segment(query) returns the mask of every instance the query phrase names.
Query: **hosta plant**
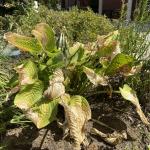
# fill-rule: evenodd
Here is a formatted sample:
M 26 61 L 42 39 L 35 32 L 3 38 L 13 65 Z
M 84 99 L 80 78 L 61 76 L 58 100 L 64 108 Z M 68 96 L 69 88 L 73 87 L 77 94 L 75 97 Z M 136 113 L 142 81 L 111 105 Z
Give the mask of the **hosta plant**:
M 63 33 L 61 35 L 58 41 L 56 41 L 54 31 L 46 23 L 39 23 L 32 32 L 33 37 L 27 37 L 13 33 L 6 33 L 4 37 L 10 43 L 17 47 L 22 51 L 30 53 L 31 57 L 27 60 L 15 68 L 15 69 L 18 74 L 16 84 L 12 83 L 16 86 L 18 90 L 14 100 L 14 104 L 23 111 L 27 118 L 31 120 L 38 128 L 43 128 L 53 121 L 57 119 L 58 105 L 63 106 L 65 114 L 65 121 L 63 125 L 65 133 L 70 133 L 71 137 L 74 139 L 75 149 L 80 149 L 80 144 L 84 142 L 86 138 L 85 133 L 85 128 L 86 124 L 91 118 L 91 111 L 87 100 L 83 96 L 97 86 L 108 86 L 112 92 L 112 88 L 109 78 L 117 74 L 124 76 L 132 75 L 136 73 L 136 69 L 132 70 L 139 64 L 135 64 L 136 60 L 132 57 L 122 53 L 117 38 L 119 33 L 116 31 L 104 36 L 99 36 L 96 42 L 86 44 L 76 43 L 71 47 L 69 47 Z M 148 121 L 143 123 L 148 124 Z M 139 106 L 137 110 L 141 109 Z M 122 94 L 121 87 L 120 89 Z

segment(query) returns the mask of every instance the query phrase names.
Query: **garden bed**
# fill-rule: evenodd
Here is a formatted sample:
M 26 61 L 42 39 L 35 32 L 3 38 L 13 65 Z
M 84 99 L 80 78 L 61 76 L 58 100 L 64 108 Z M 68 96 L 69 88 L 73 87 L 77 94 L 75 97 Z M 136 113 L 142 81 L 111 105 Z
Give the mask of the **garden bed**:
M 126 102 L 118 100 L 117 96 L 112 99 L 108 98 L 106 94 L 102 96 L 106 98 L 97 98 L 90 103 L 92 111 L 92 120 L 88 124 L 87 128 L 88 133 L 87 138 L 88 136 L 89 145 L 87 148 L 83 147 L 83 149 L 92 150 L 129 150 L 133 149 L 138 150 L 143 150 L 148 149 L 148 145 L 150 144 L 150 128 L 144 125 L 141 122 L 135 111 L 134 107 L 133 107 Z M 29 149 L 36 150 L 72 150 L 73 146 L 72 145 L 72 139 L 67 138 L 63 141 L 63 133 L 62 129 L 58 127 L 56 121 L 51 124 L 43 129 L 39 130 L 34 126 L 30 126 L 26 128 L 16 127 L 12 129 L 8 129 L 2 143 L 8 145 L 8 150 L 31 150 Z M 127 133 L 127 139 L 122 141 L 116 145 L 110 145 L 105 142 L 99 137 L 89 133 L 92 126 L 105 133 L 109 134 L 113 132 L 113 130 L 119 132 L 123 132 Z M 145 108 L 145 113 L 148 117 L 149 104 Z

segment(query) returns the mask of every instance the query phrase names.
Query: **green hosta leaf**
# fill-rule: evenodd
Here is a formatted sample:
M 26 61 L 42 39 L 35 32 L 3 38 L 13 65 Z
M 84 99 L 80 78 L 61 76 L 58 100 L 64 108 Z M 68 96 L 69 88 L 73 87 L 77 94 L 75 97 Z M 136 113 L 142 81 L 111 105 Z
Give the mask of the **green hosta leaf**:
M 87 77 L 90 81 L 92 83 L 96 86 L 101 85 L 105 86 L 108 85 L 108 77 L 103 75 L 98 75 L 100 74 L 95 73 L 95 71 L 89 68 L 85 67 L 84 67 L 83 71 L 87 76 Z
M 58 106 L 58 100 L 54 100 L 52 101 L 43 99 L 43 100 L 36 105 L 32 108 L 31 108 L 25 112 L 26 115 L 28 119 L 30 119 L 37 127 L 38 128 L 42 128 L 46 126 L 50 123 L 56 119 L 57 112 Z
M 15 68 L 15 69 L 19 75 L 19 79 L 20 85 L 32 84 L 38 79 L 38 75 L 37 66 L 33 62 L 29 60 L 29 61 L 24 64 L 21 65 Z
M 20 35 L 19 35 L 15 33 L 13 33 L 9 32 L 5 34 L 4 37 L 8 42 L 20 49 L 20 50 L 29 52 L 33 54 L 35 53 L 39 53 L 42 49 L 42 48 L 38 42 L 35 38 L 28 37 Z
M 124 72 L 130 70 L 131 66 L 129 66 L 133 63 L 134 59 L 134 58 L 128 55 L 126 55 L 121 53 L 115 56 L 115 57 L 110 64 L 106 70 L 105 74 L 110 75 L 112 75 L 119 71 L 122 72 Z
M 72 55 L 71 59 L 70 64 L 75 64 L 79 61 L 80 61 L 82 57 L 84 54 L 84 50 L 81 48 L 79 48 L 74 55 Z
M 50 26 L 49 28 L 49 25 L 45 23 L 41 23 L 37 24 L 35 28 L 32 32 L 32 33 L 37 39 L 40 43 L 43 49 L 44 50 L 51 53 L 51 52 L 55 52 L 57 48 L 56 47 L 55 35 L 54 32 Z
M 58 98 L 58 97 L 62 96 L 65 92 L 65 87 L 63 83 L 64 81 L 64 77 L 63 73 L 61 69 L 57 69 L 53 74 L 52 78 L 49 82 L 50 86 L 48 88 L 44 93 L 44 95 L 50 99 Z
M 54 56 L 48 60 L 46 64 L 55 70 L 57 68 L 61 68 L 65 65 L 64 61 L 64 57 L 62 53 L 59 53 L 55 56 Z
M 136 106 L 136 110 L 140 117 L 143 122 L 144 123 L 148 125 L 149 124 L 150 124 L 144 114 L 139 103 L 139 101 L 137 97 L 136 92 L 126 84 L 122 87 L 124 88 L 119 88 L 122 96 L 123 96 L 123 98 L 129 101 Z
M 20 91 L 16 96 L 14 102 L 15 105 L 19 108 L 23 110 L 27 110 L 32 107 L 35 103 L 39 101 L 42 97 L 44 87 L 42 82 L 39 80 L 37 80 L 34 84 L 30 84 L 28 85 L 22 86 Z
M 74 139 L 75 143 L 75 147 L 76 149 L 80 149 L 80 144 L 84 141 L 85 137 L 85 126 L 88 120 L 91 119 L 91 112 L 90 107 L 87 101 L 84 97 L 80 96 L 74 96 L 70 97 L 69 95 L 63 95 L 61 98 L 60 104 L 64 107 L 65 113 L 67 124 L 67 128 L 68 128 L 70 132 L 69 132 L 72 138 Z
M 76 65 L 80 63 L 86 56 L 85 57 L 84 49 L 80 47 L 76 52 L 70 59 L 70 64 Z

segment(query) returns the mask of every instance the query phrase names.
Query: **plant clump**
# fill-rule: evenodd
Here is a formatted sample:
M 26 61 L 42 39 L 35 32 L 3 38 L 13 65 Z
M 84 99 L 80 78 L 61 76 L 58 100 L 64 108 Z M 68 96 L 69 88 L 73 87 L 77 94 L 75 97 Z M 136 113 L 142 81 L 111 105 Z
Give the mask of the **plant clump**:
M 29 53 L 33 56 L 14 69 L 17 71 L 16 79 L 18 82 L 14 87 L 19 87 L 14 100 L 14 104 L 23 111 L 26 117 L 32 121 L 38 128 L 43 128 L 53 121 L 58 120 L 57 115 L 59 109 L 58 105 L 60 105 L 64 108 L 65 116 L 65 121 L 62 125 L 65 133 L 68 133 L 74 140 L 74 149 L 80 149 L 80 145 L 86 141 L 85 126 L 92 116 L 90 106 L 84 95 L 86 93 L 90 93 L 91 90 L 99 86 L 107 86 L 109 90 L 110 96 L 113 92 L 113 85 L 111 85 L 110 78 L 117 75 L 120 75 L 126 78 L 130 75 L 132 76 L 141 70 L 136 68 L 139 64 L 135 64 L 136 60 L 137 59 L 121 52 L 121 48 L 118 39 L 119 31 L 112 32 L 104 36 L 99 36 L 97 40 L 88 44 L 76 43 L 71 47 L 68 45 L 64 34 L 62 33 L 57 43 L 56 41 L 55 34 L 52 28 L 46 23 L 41 23 L 36 25 L 35 29 L 31 31 L 34 37 L 28 37 L 9 32 L 4 36 L 7 41 L 17 47 L 21 50 Z M 125 85 L 120 90 L 121 95 L 126 99 L 132 102 L 136 107 L 141 120 L 147 125 L 150 124 L 142 111 L 135 93 L 129 86 Z M 92 129 L 95 131 L 99 134 L 96 129 Z M 135 71 L 132 71 L 134 67 Z

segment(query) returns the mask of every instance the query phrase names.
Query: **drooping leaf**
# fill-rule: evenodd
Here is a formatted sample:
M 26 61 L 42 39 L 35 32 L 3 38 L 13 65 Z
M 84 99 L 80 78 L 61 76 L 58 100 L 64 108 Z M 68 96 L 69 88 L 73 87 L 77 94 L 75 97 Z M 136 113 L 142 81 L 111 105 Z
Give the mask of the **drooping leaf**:
M 144 124 L 145 123 L 146 125 L 150 124 L 147 119 L 143 112 L 139 103 L 139 101 L 137 97 L 136 92 L 126 84 L 122 87 L 124 88 L 119 88 L 122 96 L 123 96 L 123 98 L 129 101 L 136 106 L 136 110 L 140 117 Z
M 97 40 L 97 44 L 98 48 L 97 55 L 101 57 L 106 57 L 111 59 L 111 60 L 119 53 L 121 53 L 120 48 L 120 44 L 118 40 L 117 39 L 119 33 L 117 32 L 119 31 L 116 31 L 112 32 L 109 34 L 105 36 L 99 36 Z
M 116 131 L 112 132 L 114 133 L 108 134 L 104 133 L 100 131 L 95 128 L 92 128 L 91 132 L 93 133 L 91 134 L 94 134 L 100 137 L 101 138 L 107 143 L 111 145 L 116 145 L 120 143 L 125 139 L 126 141 L 127 137 L 127 133 L 125 131 L 121 133 L 120 133 Z
M 19 79 L 20 85 L 33 84 L 38 78 L 38 74 L 37 67 L 34 62 L 33 62 L 29 60 L 29 61 L 24 64 L 20 65 L 17 67 L 15 69 L 19 75 Z
M 65 95 L 61 97 L 61 99 L 60 104 L 64 107 L 66 120 L 67 124 L 67 128 L 68 128 L 70 132 L 69 132 L 72 138 L 74 139 L 75 149 L 80 149 L 80 144 L 84 141 L 85 137 L 85 127 L 88 120 L 91 119 L 91 112 L 90 107 L 87 101 L 84 97 L 80 96 L 74 96 L 70 97 L 69 95 Z
M 44 87 L 42 82 L 39 80 L 38 79 L 35 83 L 22 86 L 20 91 L 16 96 L 14 102 L 15 105 L 19 108 L 23 110 L 27 110 L 32 107 L 35 103 L 39 101 L 42 97 Z
M 112 60 L 110 64 L 106 70 L 105 74 L 108 75 L 112 75 L 118 72 L 125 72 L 126 70 L 125 71 L 124 66 L 127 70 L 128 68 L 127 72 L 131 67 L 131 65 L 134 60 L 134 58 L 128 55 L 121 53 L 117 55 L 116 55 L 114 59 Z
M 85 67 L 84 68 L 83 70 L 84 72 L 87 76 L 87 77 L 90 81 L 92 83 L 96 86 L 101 85 L 105 86 L 108 85 L 108 77 L 103 75 L 98 75 L 100 74 L 95 73 L 95 71 L 89 68 Z
M 32 29 L 32 34 L 36 37 L 44 51 L 47 51 L 48 53 L 52 53 L 56 51 L 57 48 L 56 47 L 55 35 L 53 30 L 52 29 L 48 24 L 44 23 L 39 23 L 39 25 L 38 23 L 33 31 Z
M 61 69 L 57 69 L 54 73 L 52 78 L 49 82 L 50 86 L 48 88 L 44 93 L 44 95 L 50 99 L 58 98 L 59 97 L 65 93 L 65 86 L 63 84 L 64 80 L 64 76 L 62 71 Z
M 35 38 L 29 37 L 24 36 L 16 34 L 16 33 L 9 32 L 5 34 L 4 37 L 9 43 L 15 46 L 20 49 L 20 50 L 29 52 L 33 54 L 38 53 L 40 53 L 42 49 L 42 48 L 39 43 Z
M 43 99 L 43 100 L 32 108 L 31 108 L 25 112 L 26 115 L 28 119 L 30 119 L 37 127 L 38 128 L 42 128 L 46 126 L 50 123 L 56 119 L 57 112 L 58 106 L 58 102 L 57 100 L 53 100 L 53 101 Z
M 111 44 L 105 45 L 102 47 L 101 46 L 97 52 L 97 55 L 100 57 L 106 57 L 111 58 L 112 54 L 115 53 L 116 49 L 117 51 L 117 46 L 118 42 L 116 41 L 112 41 L 114 42 L 109 43 Z

